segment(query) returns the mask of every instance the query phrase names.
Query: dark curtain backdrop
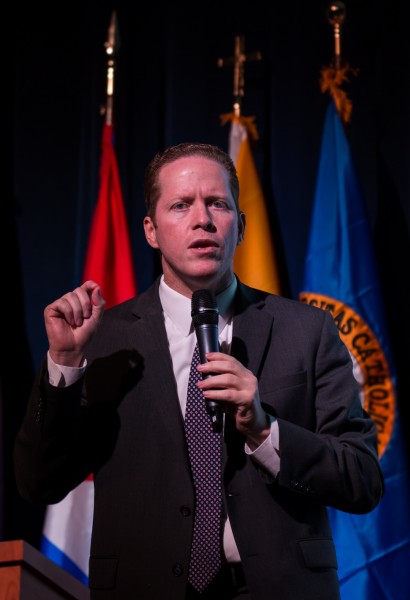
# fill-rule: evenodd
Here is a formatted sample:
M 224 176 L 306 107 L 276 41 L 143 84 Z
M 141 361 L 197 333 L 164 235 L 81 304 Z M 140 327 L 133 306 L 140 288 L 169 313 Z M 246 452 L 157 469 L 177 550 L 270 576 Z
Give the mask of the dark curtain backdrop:
M 115 79 L 116 146 L 140 292 L 146 289 L 158 273 L 157 261 L 141 233 L 144 211 L 142 184 L 145 166 L 157 150 L 182 141 L 214 142 L 227 150 L 229 126 L 221 127 L 218 115 L 232 110 L 232 67 L 217 68 L 217 58 L 233 55 L 235 35 L 244 34 L 246 52 L 261 51 L 262 60 L 245 65 L 245 94 L 242 114 L 255 116 L 260 136 L 254 152 L 264 189 L 280 261 L 284 295 L 296 298 L 301 288 L 323 121 L 328 100 L 319 90 L 320 67 L 330 64 L 333 54 L 333 32 L 326 18 L 327 1 L 276 0 L 272 2 L 139 3 L 90 1 L 16 6 L 9 23 L 13 36 L 3 141 L 5 163 L 2 229 L 4 278 L 1 297 L 4 335 L 1 369 L 5 456 L 5 509 L 3 538 L 23 537 L 36 545 L 42 526 L 43 509 L 30 507 L 17 498 L 11 465 L 11 445 L 26 401 L 28 385 L 47 347 L 43 324 L 43 309 L 48 303 L 80 283 L 91 217 L 97 195 L 102 119 L 99 108 L 105 103 L 106 59 L 104 44 L 112 11 L 117 10 L 120 42 Z M 409 10 L 405 0 L 346 0 L 347 18 L 342 30 L 342 57 L 358 71 L 346 88 L 354 106 L 348 136 L 370 218 L 379 262 L 390 330 L 399 378 L 400 408 L 406 429 L 410 433 L 408 400 L 410 392 L 408 380 L 410 331 L 406 292 L 410 251 L 410 89 Z

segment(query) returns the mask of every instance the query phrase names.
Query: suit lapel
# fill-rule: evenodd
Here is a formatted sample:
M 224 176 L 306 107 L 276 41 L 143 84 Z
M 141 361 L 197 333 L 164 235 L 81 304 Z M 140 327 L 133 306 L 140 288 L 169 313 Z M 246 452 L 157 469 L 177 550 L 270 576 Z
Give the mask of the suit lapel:
M 265 306 L 264 295 L 256 293 L 242 284 L 239 285 L 235 301 L 235 305 L 233 322 L 232 355 L 236 358 L 246 367 L 258 376 L 261 368 L 265 349 L 270 340 L 274 317 L 265 310 L 263 310 Z
M 264 310 L 265 306 L 264 295 L 257 293 L 253 290 L 239 283 L 235 300 L 231 354 L 258 377 L 263 365 L 266 347 L 271 337 L 273 322 L 273 316 Z M 232 419 L 226 419 L 225 436 L 226 447 L 225 482 L 227 483 L 234 477 L 235 473 L 243 468 L 246 463 L 246 456 L 243 450 L 244 444 L 244 436 L 237 431 Z
M 171 358 L 169 350 L 162 309 L 159 298 L 158 283 L 153 286 L 135 303 L 133 312 L 137 319 L 132 330 L 132 335 L 139 343 L 143 349 L 146 363 L 144 367 L 147 371 L 144 377 L 147 381 L 147 392 L 155 405 L 165 426 L 173 440 L 179 440 L 184 433 L 182 416 L 177 391 Z

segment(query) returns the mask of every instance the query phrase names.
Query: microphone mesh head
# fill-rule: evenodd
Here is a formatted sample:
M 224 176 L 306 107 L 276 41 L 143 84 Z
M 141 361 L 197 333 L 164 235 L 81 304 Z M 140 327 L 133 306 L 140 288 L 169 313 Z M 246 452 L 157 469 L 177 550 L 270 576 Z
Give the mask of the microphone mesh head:
M 219 313 L 215 296 L 213 292 L 207 289 L 203 289 L 201 290 L 197 290 L 192 294 L 191 311 L 194 327 L 205 324 L 214 325 L 218 325 L 218 317 Z

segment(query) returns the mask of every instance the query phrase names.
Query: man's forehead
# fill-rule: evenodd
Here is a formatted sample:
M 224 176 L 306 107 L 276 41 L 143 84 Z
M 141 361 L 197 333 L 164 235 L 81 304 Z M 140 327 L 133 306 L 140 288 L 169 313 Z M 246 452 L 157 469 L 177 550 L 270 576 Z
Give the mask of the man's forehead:
M 212 171 L 226 173 L 226 169 L 218 162 L 211 158 L 200 155 L 190 155 L 188 156 L 180 157 L 164 165 L 161 169 L 160 174 L 169 171 L 189 170 L 190 169 L 195 170 L 199 168 L 206 171 L 208 170 Z
M 212 188 L 222 188 L 224 191 L 229 185 L 229 177 L 223 166 L 213 160 L 199 156 L 191 156 L 193 157 L 181 158 L 176 160 L 163 166 L 159 174 L 159 184 L 166 182 L 167 186 L 188 187 L 195 185 L 208 186 Z

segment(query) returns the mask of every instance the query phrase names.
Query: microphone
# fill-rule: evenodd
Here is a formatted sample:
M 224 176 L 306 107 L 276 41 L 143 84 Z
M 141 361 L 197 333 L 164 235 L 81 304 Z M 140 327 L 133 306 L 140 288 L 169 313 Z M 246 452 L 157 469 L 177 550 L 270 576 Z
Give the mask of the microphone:
M 219 352 L 218 329 L 218 319 L 219 313 L 215 296 L 212 291 L 205 289 L 194 291 L 192 295 L 191 310 L 191 315 L 197 338 L 201 364 L 208 362 L 205 355 L 208 352 Z M 213 429 L 216 433 L 222 431 L 223 423 L 223 405 L 219 402 L 206 399 L 206 409 L 211 418 Z M 203 375 L 204 378 L 211 377 L 212 373 L 208 375 Z

